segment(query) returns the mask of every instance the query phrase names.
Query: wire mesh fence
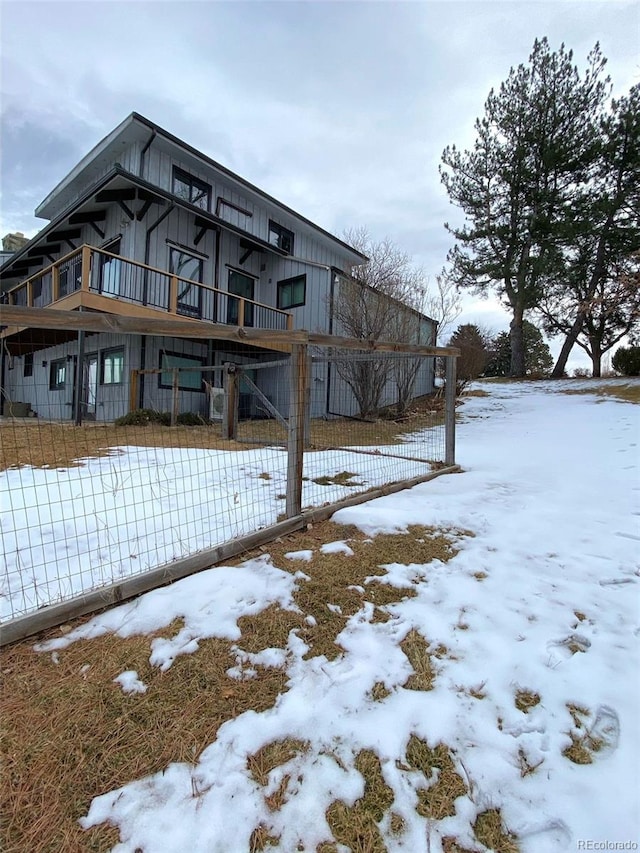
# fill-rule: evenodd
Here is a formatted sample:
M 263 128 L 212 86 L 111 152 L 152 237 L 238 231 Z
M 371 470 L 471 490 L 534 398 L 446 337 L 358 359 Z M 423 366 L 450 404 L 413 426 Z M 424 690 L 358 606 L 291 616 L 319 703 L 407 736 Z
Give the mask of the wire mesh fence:
M 272 349 L 223 338 L 183 337 L 137 332 L 97 331 L 95 316 L 80 329 L 18 328 L 3 338 L 0 496 L 3 563 L 0 579 L 0 619 L 5 624 L 108 587 L 125 596 L 129 580 L 162 570 L 197 554 L 206 555 L 219 546 L 274 527 L 278 523 L 393 483 L 414 480 L 453 462 L 452 407 L 434 384 L 434 354 L 360 351 L 354 348 L 306 343 L 274 341 Z

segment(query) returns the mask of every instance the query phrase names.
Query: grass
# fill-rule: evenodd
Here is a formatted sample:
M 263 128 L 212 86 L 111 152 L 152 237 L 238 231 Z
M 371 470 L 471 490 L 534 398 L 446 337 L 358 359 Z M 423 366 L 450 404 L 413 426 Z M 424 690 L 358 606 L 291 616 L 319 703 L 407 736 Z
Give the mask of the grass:
M 275 564 L 294 572 L 302 565 L 283 557 L 288 551 L 312 549 L 313 560 L 301 566 L 310 579 L 300 583 L 294 598 L 301 612 L 285 611 L 276 606 L 238 621 L 242 636 L 235 644 L 215 639 L 203 640 L 197 653 L 180 656 L 164 674 L 149 664 L 151 636 L 124 639 L 111 636 L 76 643 L 59 653 L 57 664 L 50 654 L 35 654 L 32 639 L 3 649 L 1 658 L 0 737 L 3 770 L 0 774 L 3 853 L 107 851 L 119 841 L 116 829 L 103 825 L 85 832 L 77 825 L 95 796 L 162 769 L 172 762 L 196 763 L 201 752 L 213 741 L 221 724 L 250 709 L 260 712 L 272 707 L 279 695 L 287 690 L 287 675 L 283 670 L 258 667 L 256 677 L 245 681 L 230 678 L 225 672 L 236 663 L 234 644 L 249 653 L 286 645 L 289 632 L 294 629 L 309 647 L 307 656 L 337 657 L 343 652 L 337 639 L 348 618 L 370 600 L 379 619 L 386 618 L 385 606 L 414 594 L 413 590 L 365 580 L 384 574 L 379 566 L 387 563 L 445 561 L 456 553 L 451 534 L 417 526 L 401 533 L 368 538 L 355 529 L 327 521 L 269 544 L 269 551 Z M 356 767 L 365 779 L 365 797 L 355 811 L 336 805 L 331 812 L 337 840 L 356 830 L 346 827 L 352 819 L 359 828 L 362 850 L 381 850 L 376 820 L 372 819 L 388 801 L 375 755 L 360 754 Z M 270 744 L 249 758 L 249 771 L 261 785 L 271 772 L 307 747 L 300 741 L 289 740 Z M 147 693 L 127 697 L 112 679 L 126 669 L 135 669 L 148 688 Z M 429 648 L 418 636 L 407 651 L 419 679 L 429 679 Z M 347 539 L 355 557 L 319 553 L 322 543 Z M 264 801 L 271 810 L 280 808 L 288 795 L 286 773 L 280 784 Z M 251 842 L 253 850 L 267 849 L 276 842 L 264 826 L 255 828 Z M 183 625 L 178 619 L 158 635 L 174 636 Z M 381 702 L 389 691 L 380 683 L 371 692 Z M 61 635 L 69 626 L 43 633 L 42 639 Z M 315 617 L 316 625 L 306 623 L 307 614 Z M 264 553 L 257 548 L 243 559 Z M 340 612 L 327 608 L 327 603 L 338 605 Z M 445 654 L 440 647 L 432 655 Z
M 425 741 L 412 734 L 407 747 L 406 754 L 407 762 L 411 768 L 421 771 L 429 781 L 433 780 L 427 789 L 418 789 L 419 803 L 416 810 L 421 815 L 436 821 L 455 814 L 455 800 L 469 792 L 462 778 L 457 772 L 450 752 L 446 745 L 441 743 L 431 749 Z
M 592 379 L 593 387 L 574 389 L 569 388 L 563 389 L 563 393 L 575 395 L 594 394 L 601 398 L 611 397 L 622 401 L 636 404 L 640 404 L 640 382 L 631 380 L 624 384 L 601 384 L 598 379 Z
M 518 710 L 519 710 L 526 714 L 534 707 L 540 703 L 540 697 L 537 693 L 523 689 L 519 689 L 516 693 L 515 698 L 515 704 Z

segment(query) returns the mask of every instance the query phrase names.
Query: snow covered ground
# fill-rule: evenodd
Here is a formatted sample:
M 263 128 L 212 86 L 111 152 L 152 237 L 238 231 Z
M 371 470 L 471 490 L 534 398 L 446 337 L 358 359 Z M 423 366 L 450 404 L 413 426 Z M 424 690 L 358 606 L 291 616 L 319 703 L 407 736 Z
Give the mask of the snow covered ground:
M 588 849 L 637 849 L 640 835 L 638 756 L 640 752 L 638 653 L 640 638 L 640 484 L 639 471 L 640 407 L 610 398 L 557 394 L 563 383 L 485 384 L 490 396 L 469 398 L 462 409 L 457 458 L 466 471 L 337 513 L 335 521 L 356 525 L 368 534 L 403 530 L 414 524 L 470 529 L 475 535 L 459 541 L 460 552 L 447 563 L 387 566 L 387 581 L 400 587 L 410 584 L 417 594 L 390 606 L 388 622 L 373 621 L 373 606 L 366 601 L 338 638 L 345 651 L 332 662 L 321 656 L 303 660 L 306 644 L 292 631 L 285 649 L 264 649 L 252 662 L 287 667 L 288 689 L 267 712 L 249 712 L 225 723 L 194 766 L 179 763 L 96 798 L 82 824 L 86 827 L 108 821 L 120 828 L 119 853 L 245 852 L 253 829 L 262 822 L 284 851 L 312 851 L 331 836 L 324 812 L 336 798 L 351 804 L 363 795 L 363 778 L 354 767 L 354 758 L 362 749 L 375 750 L 395 799 L 392 810 L 404 819 L 405 832 L 394 834 L 387 814 L 379 826 L 388 850 L 439 853 L 447 835 L 469 850 L 482 850 L 471 830 L 478 812 L 497 807 L 525 853 Z M 177 654 L 198 653 L 198 639 L 213 636 L 238 640 L 237 618 L 277 603 L 292 608 L 291 593 L 313 564 L 314 554 L 304 552 L 289 566 L 274 566 L 267 556 L 236 569 L 215 568 L 111 610 L 42 648 L 49 652 L 108 630 L 124 635 L 160 629 L 181 614 L 186 624 L 175 639 L 152 642 L 152 664 L 168 670 Z M 434 744 L 446 743 L 469 791 L 456 800 L 455 815 L 435 822 L 416 814 L 417 788 L 426 786 L 423 774 L 406 766 L 405 753 L 411 734 Z M 247 769 L 247 757 L 264 745 L 288 737 L 307 741 L 310 747 L 270 773 L 269 793 L 289 775 L 287 795 L 280 811 L 268 810 L 262 789 Z M 407 690 L 403 686 L 412 669 L 399 644 L 413 628 L 450 651 L 439 661 L 432 691 Z M 572 736 L 600 746 L 589 764 L 575 764 L 563 755 Z M 136 702 L 145 692 L 135 672 L 125 672 L 119 682 Z M 514 704 L 519 689 L 539 696 L 539 702 L 526 713 Z M 375 702 L 370 690 L 382 681 L 390 694 Z M 325 543 L 351 560 L 347 546 Z
M 273 446 L 255 450 L 227 451 L 170 448 L 118 447 L 107 457 L 81 459 L 81 467 L 58 469 L 23 467 L 0 472 L 0 523 L 4 564 L 0 571 L 0 620 L 16 617 L 190 555 L 276 523 L 284 509 L 287 484 L 287 453 Z M 381 455 L 371 456 L 340 450 L 304 453 L 303 507 L 335 502 L 358 491 L 419 475 L 415 462 Z M 409 435 L 399 439 L 401 454 L 424 457 L 426 448 L 423 438 Z M 322 477 L 332 478 L 346 471 L 355 475 L 348 483 L 330 482 L 321 485 L 313 481 Z M 395 452 L 386 445 L 369 451 Z

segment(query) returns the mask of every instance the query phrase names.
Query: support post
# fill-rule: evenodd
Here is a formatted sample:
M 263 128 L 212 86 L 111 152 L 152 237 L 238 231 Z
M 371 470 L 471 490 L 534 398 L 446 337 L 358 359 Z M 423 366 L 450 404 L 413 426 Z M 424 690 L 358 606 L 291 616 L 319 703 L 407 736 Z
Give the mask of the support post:
M 51 285 L 52 289 L 51 294 L 51 301 L 54 302 L 58 300 L 59 296 L 60 274 L 58 265 L 54 264 L 51 269 Z
M 456 403 L 456 356 L 446 356 L 445 359 L 446 366 L 445 371 L 445 464 L 450 466 L 455 464 L 455 421 L 456 413 L 455 409 Z
M 138 380 L 138 371 L 133 368 L 130 372 L 129 401 L 129 411 L 132 412 L 137 408 Z
M 307 377 L 305 393 L 304 420 L 304 449 L 309 448 L 311 444 L 311 392 L 312 370 L 312 355 L 306 354 L 306 365 Z
M 177 425 L 177 421 L 179 405 L 179 368 L 172 368 L 172 399 L 171 422 L 172 427 Z
M 295 344 L 292 346 L 291 361 L 290 398 L 287 477 L 286 517 L 290 518 L 300 513 L 302 506 L 302 487 L 304 448 L 304 428 L 308 381 L 308 370 L 307 345 Z
M 78 332 L 78 351 L 75 376 L 74 403 L 74 421 L 76 426 L 82 425 L 82 397 L 84 373 L 84 364 L 85 332 L 82 330 Z
M 245 323 L 245 299 L 241 297 L 238 301 L 238 314 L 237 323 L 238 327 L 244 327 Z
M 169 288 L 169 313 L 173 314 L 177 314 L 177 305 L 178 285 L 178 281 L 176 275 L 172 275 L 170 279 Z
M 232 363 L 224 363 L 223 384 L 224 392 L 222 423 L 222 435 L 223 439 L 231 439 L 235 440 L 237 436 L 238 412 L 239 399 L 238 388 L 238 374 L 236 370 L 236 365 Z

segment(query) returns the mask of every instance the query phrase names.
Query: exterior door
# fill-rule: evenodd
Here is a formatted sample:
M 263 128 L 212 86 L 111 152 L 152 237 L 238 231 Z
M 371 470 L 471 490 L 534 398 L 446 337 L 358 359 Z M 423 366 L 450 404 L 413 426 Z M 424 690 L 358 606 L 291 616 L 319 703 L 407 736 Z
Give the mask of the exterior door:
M 236 296 L 251 300 L 254 300 L 254 290 L 255 282 L 253 278 L 233 270 L 229 270 L 228 287 L 228 292 Z M 227 304 L 227 324 L 238 325 L 239 311 L 239 300 L 229 296 Z M 244 326 L 253 326 L 254 322 L 253 312 L 254 306 L 250 303 L 245 303 L 244 310 Z
M 83 364 L 82 405 L 82 413 L 84 418 L 88 420 L 95 420 L 96 416 L 97 387 L 98 383 L 98 357 L 96 353 L 85 356 Z

